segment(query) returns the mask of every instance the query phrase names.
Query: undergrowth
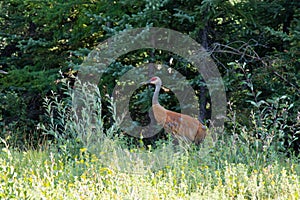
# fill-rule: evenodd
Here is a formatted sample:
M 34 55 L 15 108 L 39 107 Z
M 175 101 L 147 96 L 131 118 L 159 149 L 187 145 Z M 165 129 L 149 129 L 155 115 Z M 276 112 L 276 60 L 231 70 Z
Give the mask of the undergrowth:
M 274 132 L 282 130 L 283 120 L 278 120 L 276 127 L 269 127 L 269 111 L 253 111 L 251 120 L 255 126 L 260 119 L 260 125 L 255 129 L 251 131 L 234 119 L 235 113 L 233 109 L 229 109 L 229 120 L 233 127 L 232 132 L 224 132 L 215 142 L 208 136 L 203 144 L 199 147 L 184 144 L 176 146 L 167 141 L 160 141 L 155 148 L 150 146 L 129 144 L 126 136 L 118 129 L 123 117 L 116 116 L 114 101 L 110 98 L 111 125 L 109 129 L 104 128 L 101 112 L 101 96 L 96 86 L 85 84 L 78 84 L 78 93 L 66 91 L 69 95 L 69 99 L 59 100 L 54 93 L 52 98 L 45 99 L 45 106 L 49 123 L 39 125 L 39 129 L 46 135 L 51 135 L 54 139 L 39 150 L 18 151 L 11 148 L 5 139 L 1 139 L 3 146 L 0 159 L 0 199 L 7 199 L 299 199 L 300 193 L 300 171 L 299 158 L 286 150 L 281 142 L 283 137 L 273 136 Z M 267 102 L 278 113 L 287 108 L 279 106 L 274 107 L 274 102 Z M 267 130 L 271 130 L 269 135 Z

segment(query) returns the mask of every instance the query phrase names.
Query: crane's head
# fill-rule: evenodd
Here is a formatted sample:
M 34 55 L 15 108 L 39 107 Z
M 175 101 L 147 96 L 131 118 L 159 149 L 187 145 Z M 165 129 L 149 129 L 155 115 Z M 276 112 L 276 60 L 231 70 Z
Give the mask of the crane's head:
M 149 84 L 160 85 L 161 86 L 162 85 L 162 81 L 161 80 L 158 76 L 155 76 L 153 77 L 149 80 L 145 82 L 141 83 L 144 84 Z

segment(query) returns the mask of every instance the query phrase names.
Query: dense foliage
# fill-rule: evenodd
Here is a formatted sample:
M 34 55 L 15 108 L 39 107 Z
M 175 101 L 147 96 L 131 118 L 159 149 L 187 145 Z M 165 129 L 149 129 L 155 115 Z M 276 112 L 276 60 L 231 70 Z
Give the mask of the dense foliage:
M 65 97 L 62 82 L 76 74 L 77 67 L 88 53 L 100 42 L 121 31 L 141 27 L 163 27 L 178 31 L 189 35 L 207 49 L 218 66 L 226 86 L 229 113 L 226 133 L 249 134 L 253 140 L 261 139 L 263 148 L 268 142 L 276 144 L 276 149 L 285 152 L 292 148 L 298 150 L 299 146 L 300 104 L 299 98 L 300 94 L 300 50 L 300 6 L 298 0 L 286 1 L 217 0 L 189 1 L 176 0 L 124 1 L 102 1 L 86 0 L 66 1 L 60 0 L 50 1 L 11 0 L 0 3 L 0 69 L 9 73 L 0 75 L 0 118 L 1 138 L 6 138 L 12 146 L 24 148 L 40 144 L 44 137 L 43 132 L 36 125 L 42 122 L 49 123 L 43 108 L 43 98 L 57 92 L 61 99 Z M 102 94 L 110 93 L 115 85 L 117 79 L 129 69 L 150 61 L 165 64 L 169 62 L 170 57 L 174 58 L 173 68 L 187 76 L 199 97 L 203 106 L 198 117 L 207 122 L 210 116 L 209 99 L 208 92 L 201 77 L 194 73 L 192 67 L 181 58 L 168 52 L 161 52 L 147 49 L 137 51 L 121 57 L 110 66 L 100 88 Z M 165 106 L 176 111 L 176 99 L 164 94 Z M 108 108 L 103 108 L 103 115 L 109 115 Z M 133 108 L 141 108 L 137 103 Z
M 299 161 L 300 129 L 300 2 L 296 0 L 107 0 L 46 0 L 42 1 L 28 0 L 7 0 L 0 3 L 0 199 L 194 199 L 299 199 L 300 169 Z M 85 59 L 100 42 L 125 31 L 141 27 L 163 27 L 186 34 L 203 46 L 217 65 L 224 82 L 227 98 L 227 111 L 225 127 L 217 140 L 213 140 L 210 133 L 200 146 L 182 144 L 174 145 L 172 139 L 162 132 L 150 139 L 130 137 L 120 129 L 121 118 L 116 113 L 116 104 L 111 95 L 115 86 L 122 83 L 119 78 L 131 69 L 137 70 L 146 63 L 166 65 L 185 76 L 198 97 L 199 105 L 198 118 L 210 126 L 209 133 L 214 132 L 210 119 L 213 107 L 206 83 L 193 65 L 179 55 L 159 49 L 139 49 L 120 56 L 106 68 L 98 85 L 85 84 L 76 79 L 81 65 Z M 132 94 L 129 109 L 136 121 L 144 125 L 149 123 L 148 112 L 154 87 L 141 86 Z M 171 89 L 163 88 L 160 95 L 160 103 L 171 110 L 180 111 L 179 103 Z M 80 112 L 74 111 L 74 80 L 84 103 L 88 106 Z M 153 75 L 153 65 L 149 65 L 149 76 Z

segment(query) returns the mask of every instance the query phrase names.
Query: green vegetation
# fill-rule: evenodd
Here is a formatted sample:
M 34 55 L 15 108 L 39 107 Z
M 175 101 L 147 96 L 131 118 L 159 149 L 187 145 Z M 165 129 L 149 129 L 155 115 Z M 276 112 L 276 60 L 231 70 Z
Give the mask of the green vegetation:
M 273 160 L 262 162 L 257 166 L 250 162 L 232 162 L 233 152 L 245 147 L 236 144 L 232 146 L 222 144 L 211 149 L 211 153 L 203 157 L 194 155 L 202 152 L 178 155 L 172 166 L 166 166 L 162 169 L 150 170 L 148 165 L 140 165 L 136 172 L 130 173 L 119 170 L 114 165 L 106 166 L 94 155 L 86 156 L 85 149 L 81 149 L 81 153 L 75 158 L 67 161 L 56 152 L 42 151 L 15 152 L 4 148 L 0 158 L 1 162 L 0 195 L 1 199 L 24 199 L 28 198 L 39 199 L 176 199 L 180 198 L 187 199 L 299 199 L 300 191 L 299 187 L 300 181 L 299 175 L 300 171 L 299 161 L 290 159 L 282 161 L 280 156 Z M 244 155 L 246 160 L 251 159 L 250 155 Z M 134 161 L 127 159 L 128 164 Z
M 104 40 L 123 31 L 143 27 L 162 27 L 181 32 L 188 35 L 199 43 L 210 53 L 222 76 L 226 89 L 228 100 L 235 112 L 235 120 L 250 131 L 256 129 L 251 124 L 250 113 L 268 112 L 265 106 L 274 110 L 270 102 L 279 99 L 288 104 L 284 124 L 281 130 L 285 135 L 287 147 L 298 151 L 299 141 L 296 136 L 299 132 L 300 88 L 299 58 L 300 24 L 299 2 L 295 0 L 289 1 L 238 1 L 208 0 L 199 1 L 193 0 L 187 2 L 180 0 L 151 0 L 143 1 L 133 0 L 107 1 L 79 0 L 68 2 L 61 0 L 49 1 L 11 0 L 0 3 L 0 70 L 4 70 L 9 74 L 0 74 L 0 121 L 1 137 L 6 138 L 9 131 L 11 146 L 26 149 L 29 145 L 39 146 L 41 142 L 42 132 L 36 129 L 37 124 L 44 121 L 43 99 L 50 96 L 52 90 L 64 98 L 62 81 L 67 79 L 73 81 L 73 76 L 87 54 Z M 203 121 L 208 122 L 211 110 L 209 92 L 200 74 L 196 73 L 192 65 L 179 56 L 171 53 L 152 49 L 141 49 L 121 56 L 109 66 L 99 85 L 103 96 L 111 93 L 119 78 L 126 72 L 134 67 L 139 67 L 146 63 L 165 64 L 170 65 L 169 60 L 174 59 L 170 67 L 179 72 L 189 80 L 199 99 L 200 107 L 199 116 Z M 149 105 L 149 93 L 142 93 L 142 104 L 132 106 L 133 115 L 142 121 L 145 114 L 137 111 L 146 111 L 145 105 Z M 174 110 L 180 110 L 175 98 L 169 98 L 173 94 L 169 91 L 162 99 L 164 106 Z M 110 110 L 103 108 L 103 115 L 108 115 Z M 227 126 L 229 134 L 231 127 Z M 138 95 L 132 99 L 138 99 Z
M 64 101 L 59 101 L 54 93 L 52 99 L 45 100 L 46 113 L 52 123 L 39 124 L 44 134 L 53 135 L 55 142 L 43 146 L 44 150 L 32 150 L 20 152 L 12 149 L 6 141 L 2 139 L 4 146 L 1 153 L 1 177 L 0 181 L 1 187 L 0 193 L 1 199 L 24 199 L 28 198 L 41 199 L 147 199 L 233 199 L 298 199 L 300 194 L 300 170 L 299 157 L 291 154 L 288 158 L 283 151 L 284 147 L 279 136 L 268 135 L 264 138 L 258 138 L 255 131 L 251 132 L 244 127 L 240 129 L 240 125 L 232 118 L 230 121 L 236 132 L 222 135 L 215 143 L 209 135 L 200 147 L 183 144 L 175 147 L 170 141 L 158 142 L 155 148 L 145 147 L 141 138 L 139 145 L 129 144 L 124 136 L 117 134 L 118 120 L 104 133 L 102 112 L 91 116 L 87 115 L 87 110 L 81 112 L 81 118 L 77 115 L 69 115 L 76 110 L 68 110 Z M 88 102 L 102 110 L 98 103 L 101 96 L 90 95 L 91 85 L 84 84 L 80 90 L 86 98 L 84 102 Z M 262 119 L 262 124 L 268 125 L 269 115 L 267 112 Z M 110 101 L 111 115 L 116 118 L 114 111 L 114 102 Z M 256 125 L 258 117 L 253 113 L 252 123 Z M 96 94 L 100 94 L 98 87 L 94 85 Z M 285 107 L 279 106 L 277 112 L 281 112 Z M 57 112 L 58 118 L 53 118 L 53 111 Z M 235 116 L 234 112 L 230 110 L 229 116 Z M 95 120 L 98 126 L 93 128 Z M 54 123 L 55 119 L 60 123 Z M 278 119 L 280 128 L 280 119 Z
M 125 150 L 122 146 L 122 140 L 103 137 L 97 149 L 99 153 L 92 154 L 85 148 L 80 148 L 77 156 L 69 156 L 69 147 L 59 152 L 55 149 L 49 149 L 42 151 L 17 152 L 7 147 L 2 149 L 1 156 L 0 199 L 24 199 L 28 198 L 39 199 L 157 199 L 266 199 L 298 199 L 300 194 L 300 169 L 299 160 L 294 157 L 289 158 L 274 151 L 262 151 L 257 149 L 238 137 L 223 137 L 213 146 L 206 145 L 199 150 L 181 148 L 181 151 L 176 151 L 170 146 L 166 145 L 158 151 L 154 150 L 137 149 Z M 263 141 L 257 139 L 258 143 Z
M 117 0 L 113 1 L 77 0 L 72 1 L 56 0 L 43 1 L 21 0 L 0 1 L 0 148 L 0 199 L 188 199 L 300 199 L 299 135 L 300 131 L 300 4 L 298 0 L 225 0 L 144 0 Z M 162 27 L 181 32 L 194 39 L 208 51 L 223 77 L 228 105 L 225 127 L 215 142 L 209 136 L 200 147 L 182 144 L 175 147 L 165 133 L 161 133 L 155 138 L 133 138 L 120 130 L 120 118 L 116 114 L 114 101 L 110 96 L 116 84 L 121 84 L 119 78 L 130 70 L 139 68 L 146 63 L 168 65 L 185 76 L 197 95 L 200 106 L 199 116 L 206 124 L 210 123 L 211 111 L 210 94 L 202 77 L 195 69 L 193 65 L 178 55 L 158 49 L 140 49 L 120 56 L 107 68 L 97 86 L 80 84 L 83 102 L 89 104 L 91 110 L 83 110 L 79 113 L 74 110 L 73 102 L 74 98 L 73 88 L 80 65 L 88 54 L 101 42 L 121 32 L 141 27 Z M 152 88 L 140 87 L 135 91 L 130 103 L 130 110 L 137 121 L 146 124 Z M 166 91 L 160 95 L 162 105 L 172 110 L 180 111 L 179 104 L 172 91 Z M 211 125 L 209 130 L 211 135 L 215 131 Z M 88 91 L 92 86 L 94 93 Z M 149 66 L 149 77 L 152 70 Z

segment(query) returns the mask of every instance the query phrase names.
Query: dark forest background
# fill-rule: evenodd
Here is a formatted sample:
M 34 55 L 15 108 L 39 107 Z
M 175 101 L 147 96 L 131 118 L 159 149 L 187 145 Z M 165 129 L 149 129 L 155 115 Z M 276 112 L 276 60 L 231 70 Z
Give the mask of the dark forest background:
M 45 115 L 44 99 L 55 93 L 62 99 L 67 98 L 64 94 L 66 81 L 74 81 L 78 67 L 91 50 L 101 42 L 122 31 L 142 27 L 161 27 L 175 30 L 188 35 L 202 45 L 210 54 L 222 75 L 226 89 L 228 105 L 225 134 L 237 133 L 248 140 L 260 138 L 262 149 L 271 142 L 278 151 L 288 152 L 293 151 L 299 152 L 300 111 L 300 3 L 296 0 L 267 0 L 263 1 L 253 0 L 155 0 L 151 1 L 129 0 L 118 1 L 102 0 L 76 0 L 72 1 L 58 0 L 52 1 L 10 0 L 0 3 L 0 137 L 6 139 L 11 146 L 19 148 L 37 147 L 48 139 L 38 127 L 39 122 L 47 124 L 49 119 Z M 173 60 L 171 67 L 184 74 L 189 80 L 200 99 L 199 119 L 209 123 L 210 111 L 209 96 L 203 80 L 184 59 L 169 52 L 145 49 L 122 56 L 111 65 L 100 87 L 102 94 L 111 93 L 117 79 L 128 70 L 150 61 L 156 63 L 168 64 L 171 56 Z M 162 97 L 163 105 L 176 111 L 176 99 L 165 93 Z M 140 111 L 145 109 L 142 105 L 150 101 L 132 105 Z M 104 109 L 104 115 L 109 113 Z

